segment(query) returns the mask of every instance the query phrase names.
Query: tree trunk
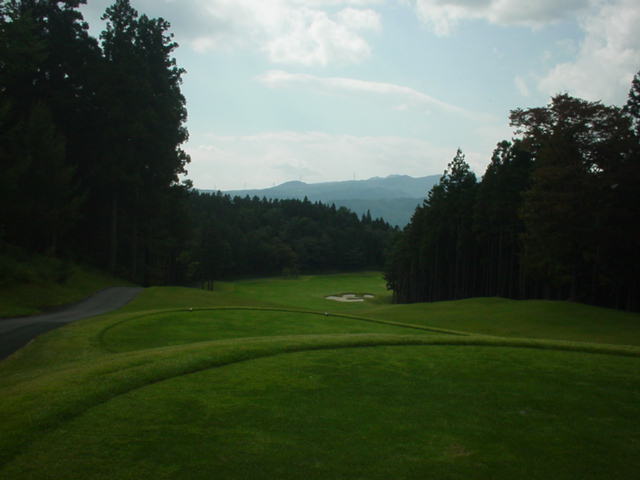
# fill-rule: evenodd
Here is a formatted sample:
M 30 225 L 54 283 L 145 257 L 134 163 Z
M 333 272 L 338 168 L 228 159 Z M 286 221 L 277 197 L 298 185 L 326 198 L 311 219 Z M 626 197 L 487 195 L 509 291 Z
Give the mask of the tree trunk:
M 112 199 L 111 223 L 110 236 L 110 245 L 109 268 L 111 274 L 116 274 L 118 247 L 118 193 L 114 191 Z
M 130 274 L 132 279 L 136 282 L 138 275 L 138 220 L 137 215 L 134 215 L 132 226 L 131 251 L 131 270 Z

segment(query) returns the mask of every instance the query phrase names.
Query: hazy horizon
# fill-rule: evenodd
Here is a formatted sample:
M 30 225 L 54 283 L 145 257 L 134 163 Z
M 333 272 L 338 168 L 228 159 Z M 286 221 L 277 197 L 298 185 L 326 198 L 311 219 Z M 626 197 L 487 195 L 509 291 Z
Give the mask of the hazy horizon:
M 218 189 L 220 188 L 204 188 L 196 187 L 198 190 L 227 192 L 232 191 L 257 190 L 263 190 L 284 185 L 287 184 L 300 182 L 306 185 L 311 185 L 326 184 L 356 181 L 364 182 L 376 179 L 384 179 L 396 177 L 409 177 L 413 179 L 425 178 L 426 177 L 440 176 L 442 173 L 433 174 L 418 176 L 420 177 L 401 174 L 392 174 L 384 176 L 376 176 L 364 178 L 354 178 L 342 180 L 326 180 L 315 182 L 307 182 L 298 179 L 288 180 L 264 187 L 244 188 Z

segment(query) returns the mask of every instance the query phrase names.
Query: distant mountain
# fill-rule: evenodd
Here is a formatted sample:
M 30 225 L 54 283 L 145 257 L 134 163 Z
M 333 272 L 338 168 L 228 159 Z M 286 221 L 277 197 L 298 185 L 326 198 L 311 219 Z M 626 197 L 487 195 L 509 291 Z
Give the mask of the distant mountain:
M 311 202 L 319 201 L 326 204 L 334 204 L 338 207 L 343 206 L 361 215 L 369 211 L 374 218 L 382 218 L 391 224 L 403 227 L 408 223 L 415 209 L 424 199 L 429 190 L 439 181 L 441 175 L 435 175 L 417 178 L 404 175 L 393 175 L 385 178 L 377 177 L 366 180 L 360 180 L 309 184 L 299 181 L 291 181 L 271 188 L 248 190 L 235 190 L 222 192 L 234 196 L 256 196 L 260 198 L 285 199 L 302 199 L 306 196 Z

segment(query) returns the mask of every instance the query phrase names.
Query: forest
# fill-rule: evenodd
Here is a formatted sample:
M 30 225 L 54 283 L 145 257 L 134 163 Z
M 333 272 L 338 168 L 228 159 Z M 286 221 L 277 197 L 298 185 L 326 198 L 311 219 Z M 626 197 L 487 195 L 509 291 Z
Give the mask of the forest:
M 106 27 L 97 40 L 91 36 L 78 8 L 85 1 L 13 0 L 0 3 L 0 205 L 0 243 L 6 251 L 17 247 L 25 251 L 59 257 L 96 266 L 141 284 L 189 284 L 240 275 L 295 273 L 343 269 L 382 268 L 384 250 L 396 232 L 384 222 L 372 220 L 367 213 L 360 218 L 346 210 L 302 200 L 277 201 L 199 194 L 185 178 L 189 157 L 181 147 L 188 140 L 186 103 L 181 91 L 183 71 L 172 56 L 176 46 L 167 20 L 140 15 L 127 0 L 117 0 L 103 15 Z
M 640 75 L 635 75 L 626 105 L 621 108 L 559 94 L 545 107 L 512 110 L 510 118 L 515 137 L 498 143 L 484 176 L 479 181 L 459 151 L 402 233 L 365 213 L 360 218 L 346 209 L 305 200 L 272 200 L 199 193 L 186 178 L 189 157 L 182 147 L 188 139 L 186 101 L 180 89 L 184 73 L 172 55 L 177 47 L 168 21 L 139 14 L 127 0 L 116 0 L 104 13 L 105 29 L 94 39 L 79 10 L 84 0 L 7 0 L 0 3 L 0 248 L 48 255 L 96 266 L 143 285 L 211 283 L 221 278 L 385 267 L 385 279 L 397 302 L 435 301 L 477 296 L 570 300 L 639 311 L 640 305 Z
M 328 206 L 318 202 L 313 203 L 307 200 L 286 200 L 232 197 L 228 195 L 191 192 L 190 197 L 191 217 L 194 221 L 191 247 L 183 253 L 183 265 L 188 265 L 191 270 L 182 276 L 205 282 L 210 279 L 226 278 L 257 274 L 294 276 L 302 272 L 351 271 L 367 268 L 381 269 L 385 261 L 385 254 L 398 232 L 381 219 L 372 219 L 368 212 L 360 218 L 354 213 L 343 207 Z
M 496 296 L 512 298 L 569 300 L 636 311 L 640 309 L 640 72 L 633 80 L 626 105 L 622 108 L 587 101 L 564 94 L 556 95 L 546 107 L 512 110 L 509 121 L 516 133 L 512 140 L 499 142 L 483 177 L 479 182 L 459 149 L 438 185 L 434 186 L 397 242 L 387 265 L 385 276 L 397 302 L 425 302 L 481 296 Z

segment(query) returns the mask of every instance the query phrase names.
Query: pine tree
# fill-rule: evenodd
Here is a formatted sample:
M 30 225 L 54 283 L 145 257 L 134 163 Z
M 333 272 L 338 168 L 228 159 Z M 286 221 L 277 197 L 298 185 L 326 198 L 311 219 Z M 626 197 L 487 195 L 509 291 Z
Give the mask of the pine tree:
M 393 289 L 396 301 L 405 302 L 428 301 L 461 298 L 470 295 L 474 288 L 477 273 L 474 262 L 476 249 L 472 231 L 473 219 L 473 206 L 477 179 L 466 162 L 463 152 L 459 149 L 446 169 L 439 183 L 432 188 L 422 206 L 418 207 L 392 254 L 393 260 L 388 264 L 385 276 L 388 286 Z
M 520 217 L 523 199 L 522 194 L 529 187 L 533 160 L 531 155 L 523 149 L 520 142 L 501 141 L 493 152 L 491 161 L 478 187 L 474 216 L 474 231 L 479 248 L 479 293 L 486 296 L 519 297 L 526 295 L 521 266 L 521 253 L 520 238 L 524 231 L 524 225 Z
M 623 111 L 632 119 L 636 137 L 640 138 L 640 71 L 634 76 L 630 90 L 628 94 L 628 98 Z
M 54 251 L 70 238 L 60 238 L 75 225 L 82 197 L 77 188 L 78 140 L 77 128 L 81 123 L 83 106 L 88 94 L 84 77 L 90 52 L 95 52 L 95 42 L 91 41 L 77 8 L 83 1 L 45 1 L 13 0 L 3 3 L 0 13 L 0 91 L 2 95 L 1 121 L 4 136 L 2 159 L 7 185 L 3 196 L 8 195 L 7 202 L 15 207 L 2 214 L 9 239 L 31 249 Z
M 108 183 L 104 187 L 111 199 L 110 228 L 110 266 L 112 270 L 123 264 L 120 246 L 126 244 L 128 251 L 128 272 L 134 278 L 144 279 L 149 258 L 163 254 L 155 251 L 162 244 L 155 240 L 159 232 L 168 230 L 162 224 L 166 217 L 158 214 L 157 206 L 172 190 L 180 189 L 178 175 L 184 173 L 189 158 L 179 146 L 187 140 L 185 100 L 180 91 L 181 77 L 184 72 L 171 56 L 177 45 L 168 31 L 171 25 L 163 19 L 150 19 L 145 15 L 139 16 L 128 0 L 118 0 L 103 14 L 108 26 L 101 36 L 107 69 L 102 95 L 105 111 L 105 155 L 103 163 Z

